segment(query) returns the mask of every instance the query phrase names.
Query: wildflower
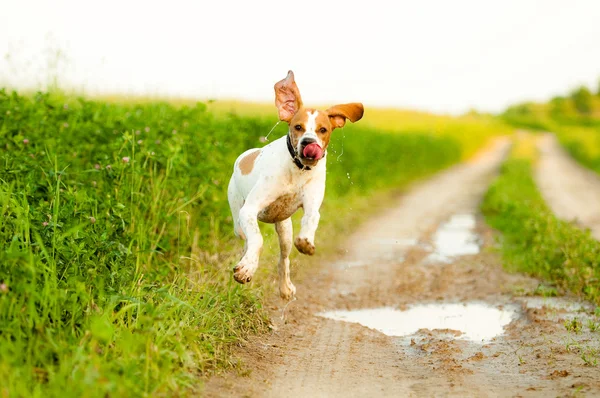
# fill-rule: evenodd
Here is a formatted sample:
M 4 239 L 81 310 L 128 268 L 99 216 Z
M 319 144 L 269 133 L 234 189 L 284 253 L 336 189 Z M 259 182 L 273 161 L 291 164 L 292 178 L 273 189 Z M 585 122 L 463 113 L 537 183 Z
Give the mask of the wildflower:
M 143 143 L 143 139 L 142 141 L 141 139 L 137 141 L 138 145 L 141 145 Z
M 69 126 L 69 125 L 66 121 L 63 125 L 64 128 L 68 128 Z
M 128 157 L 123 157 L 122 160 L 124 163 L 128 163 L 130 160 L 130 158 Z
M 144 130 L 145 130 L 146 134 L 147 133 L 150 131 L 150 127 L 146 126 Z
M 155 144 L 159 145 L 161 142 L 161 140 L 157 140 L 156 139 Z
M 155 154 L 154 150 L 153 152 L 152 150 L 151 155 L 154 156 Z
M 141 131 L 140 130 L 136 130 L 135 133 L 136 135 L 140 135 L 141 133 Z
M 106 166 L 107 171 L 108 170 L 112 170 L 110 169 L 112 168 L 110 164 Z
M 176 135 L 177 134 L 177 130 L 175 129 L 173 129 L 172 132 L 173 135 Z
M 45 221 L 41 224 L 45 227 L 49 225 L 50 224 L 46 221 Z
M 95 217 L 92 216 L 89 218 L 91 223 L 94 224 L 96 221 Z
M 29 144 L 29 140 L 27 139 L 23 139 L 23 144 L 25 144 L 25 145 Z
M 99 170 L 101 168 L 100 164 L 95 164 L 95 169 Z
M 259 140 L 262 144 L 263 143 L 267 142 L 267 140 L 265 136 L 261 136 L 260 138 L 259 136 Z
M 91 183 L 93 187 L 96 187 L 97 186 L 97 182 L 96 181 L 92 181 L 92 183 Z
M 8 292 L 8 286 L 4 282 L 0 284 L 0 292 L 4 293 Z
M 68 104 L 65 103 L 63 106 L 63 109 L 67 110 L 69 108 Z

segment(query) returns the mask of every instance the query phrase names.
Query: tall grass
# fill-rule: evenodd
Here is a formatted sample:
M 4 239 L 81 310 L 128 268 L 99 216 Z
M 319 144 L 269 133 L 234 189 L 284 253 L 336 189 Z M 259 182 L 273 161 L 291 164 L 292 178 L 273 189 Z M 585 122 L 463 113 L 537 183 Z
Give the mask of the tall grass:
M 225 191 L 234 159 L 245 149 L 264 145 L 263 137 L 275 124 L 274 116 L 244 117 L 236 113 L 211 111 L 212 104 L 196 103 L 176 106 L 163 102 L 129 103 L 85 100 L 56 93 L 38 93 L 28 97 L 0 90 L 0 342 L 0 394 L 12 396 L 128 396 L 187 395 L 198 388 L 198 375 L 233 366 L 230 355 L 232 344 L 266 329 L 269 322 L 262 303 L 272 277 L 242 287 L 231 280 L 231 269 L 239 254 L 239 243 L 234 243 Z M 330 149 L 327 189 L 320 231 L 332 231 L 346 219 L 356 219 L 355 211 L 347 206 L 380 191 L 403 186 L 457 162 L 500 131 L 475 121 L 461 130 L 460 123 L 444 134 L 425 128 L 392 133 L 356 124 L 335 132 Z M 279 124 L 270 138 L 285 135 L 285 127 Z

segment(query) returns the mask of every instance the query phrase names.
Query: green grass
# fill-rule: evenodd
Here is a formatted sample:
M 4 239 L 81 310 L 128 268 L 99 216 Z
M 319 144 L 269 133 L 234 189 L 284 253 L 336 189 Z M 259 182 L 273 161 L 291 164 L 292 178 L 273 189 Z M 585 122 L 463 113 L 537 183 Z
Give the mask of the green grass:
M 275 124 L 275 115 L 254 117 L 225 112 L 212 112 L 203 102 L 176 106 L 165 102 L 125 103 L 86 100 L 57 93 L 38 93 L 28 97 L 0 90 L 0 378 L 0 396 L 132 396 L 187 395 L 200 389 L 199 376 L 235 366 L 230 356 L 233 345 L 252 334 L 267 331 L 268 317 L 264 307 L 265 297 L 273 293 L 274 265 L 263 261 L 262 278 L 245 287 L 232 281 L 231 270 L 240 252 L 242 243 L 234 241 L 225 190 L 234 160 L 245 149 L 266 145 L 260 140 Z M 364 127 L 359 123 L 335 132 L 330 148 L 326 195 L 317 246 L 342 238 L 335 235 L 374 208 L 368 198 L 399 188 L 459 161 L 498 132 L 483 122 L 481 133 L 469 140 L 468 150 L 458 129 L 451 135 L 409 130 L 390 132 Z M 277 250 L 272 231 L 266 241 L 267 250 Z M 273 139 L 286 133 L 282 123 L 270 134 Z
M 532 167 L 535 157 L 528 138 L 518 143 L 511 156 L 502 167 L 500 176 L 491 184 L 482 204 L 482 210 L 489 225 L 502 232 L 502 250 L 506 266 L 511 270 L 525 273 L 546 279 L 564 291 L 568 289 L 600 306 L 600 244 L 590 234 L 569 223 L 557 219 L 545 203 L 532 178 Z
M 581 164 L 600 174 L 600 128 L 578 127 L 570 126 L 568 127 L 561 127 L 557 129 L 557 136 L 559 141 L 569 154 Z

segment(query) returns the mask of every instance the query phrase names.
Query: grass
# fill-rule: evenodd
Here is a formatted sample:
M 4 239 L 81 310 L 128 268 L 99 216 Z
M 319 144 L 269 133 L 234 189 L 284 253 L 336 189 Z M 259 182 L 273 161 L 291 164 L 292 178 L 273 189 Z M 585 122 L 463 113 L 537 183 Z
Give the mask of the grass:
M 198 392 L 200 375 L 237 366 L 230 357 L 232 346 L 253 334 L 267 331 L 269 320 L 263 304 L 271 293 L 274 267 L 264 264 L 260 280 L 244 287 L 232 281 L 231 268 L 237 260 L 242 244 L 233 241 L 226 191 L 233 161 L 244 149 L 265 145 L 262 138 L 275 124 L 274 114 L 251 116 L 211 109 L 215 104 L 196 103 L 136 102 L 90 100 L 52 92 L 25 96 L 0 90 L 0 337 L 0 396 L 134 396 L 187 395 Z M 330 244 L 368 211 L 374 211 L 371 198 L 432 174 L 466 157 L 490 137 L 507 130 L 482 119 L 479 126 L 474 118 L 461 129 L 455 120 L 453 129 L 434 131 L 430 126 L 402 129 L 395 125 L 392 132 L 371 128 L 368 123 L 350 125 L 335 133 L 330 148 L 327 189 L 317 243 Z M 269 232 L 266 249 L 277 250 L 273 234 Z M 272 139 L 286 133 L 282 123 L 272 132 Z
M 559 141 L 571 156 L 583 165 L 600 174 L 600 128 L 594 128 L 574 126 L 568 127 L 561 127 L 556 130 Z
M 598 305 L 600 304 L 600 243 L 593 238 L 588 231 L 584 231 L 570 223 L 557 219 L 545 203 L 532 178 L 532 167 L 536 154 L 532 141 L 534 137 L 530 135 L 525 135 L 518 139 L 510 157 L 502 167 L 500 176 L 491 184 L 482 204 L 482 210 L 488 223 L 502 233 L 502 251 L 507 268 L 543 278 L 563 290 L 570 290 Z

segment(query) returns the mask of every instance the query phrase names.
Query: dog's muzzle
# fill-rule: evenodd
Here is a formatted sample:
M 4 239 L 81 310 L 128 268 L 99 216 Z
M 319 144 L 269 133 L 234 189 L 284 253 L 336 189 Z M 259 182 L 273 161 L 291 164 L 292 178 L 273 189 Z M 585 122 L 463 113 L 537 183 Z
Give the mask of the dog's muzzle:
M 300 147 L 298 152 L 300 153 L 298 154 L 303 154 L 303 152 L 306 147 L 307 146 L 311 144 L 317 143 L 317 141 L 315 139 L 311 138 L 305 138 L 301 140 L 299 144 Z

